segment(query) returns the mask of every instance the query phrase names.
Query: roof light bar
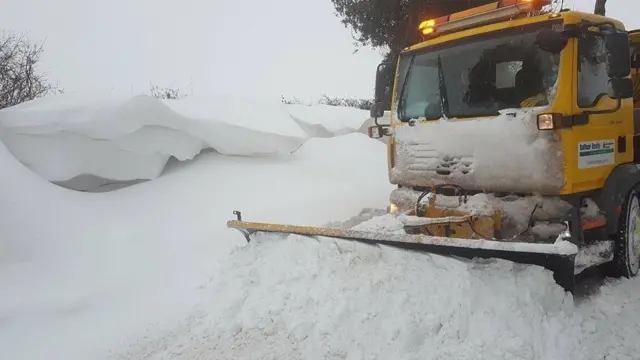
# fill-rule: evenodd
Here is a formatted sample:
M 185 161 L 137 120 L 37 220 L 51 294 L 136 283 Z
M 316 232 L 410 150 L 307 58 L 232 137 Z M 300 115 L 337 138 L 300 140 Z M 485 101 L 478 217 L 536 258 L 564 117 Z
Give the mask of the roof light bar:
M 545 5 L 550 5 L 553 0 L 502 0 L 496 2 L 473 8 L 445 16 L 439 18 L 426 20 L 419 24 L 419 31 L 424 35 L 429 35 L 435 33 L 445 32 L 477 26 L 502 20 L 511 18 L 518 15 L 538 11 Z

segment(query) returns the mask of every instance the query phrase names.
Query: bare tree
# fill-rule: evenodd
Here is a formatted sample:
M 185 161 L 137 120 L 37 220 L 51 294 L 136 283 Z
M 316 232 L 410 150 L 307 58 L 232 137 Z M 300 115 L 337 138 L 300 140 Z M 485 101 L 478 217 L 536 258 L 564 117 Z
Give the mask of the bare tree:
M 36 68 L 43 50 L 43 45 L 33 45 L 21 35 L 0 32 L 0 109 L 12 106 L 47 95 L 52 92 L 62 92 L 61 89 L 54 88 L 49 84 L 44 76 L 36 72 Z

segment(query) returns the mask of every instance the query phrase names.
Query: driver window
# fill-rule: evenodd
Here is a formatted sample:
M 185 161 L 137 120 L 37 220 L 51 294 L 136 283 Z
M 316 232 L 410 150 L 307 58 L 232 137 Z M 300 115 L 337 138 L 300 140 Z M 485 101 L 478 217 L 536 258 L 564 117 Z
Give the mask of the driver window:
M 579 39 L 578 52 L 578 105 L 582 108 L 594 107 L 600 98 L 608 93 L 609 85 L 609 79 L 607 71 L 605 40 L 601 37 L 592 35 L 588 35 Z
M 440 111 L 440 96 L 438 80 L 438 70 L 436 60 L 426 57 L 417 58 L 411 70 L 411 75 L 405 93 L 407 107 L 405 111 L 409 114 L 419 114 L 420 117 L 429 117 L 429 114 Z

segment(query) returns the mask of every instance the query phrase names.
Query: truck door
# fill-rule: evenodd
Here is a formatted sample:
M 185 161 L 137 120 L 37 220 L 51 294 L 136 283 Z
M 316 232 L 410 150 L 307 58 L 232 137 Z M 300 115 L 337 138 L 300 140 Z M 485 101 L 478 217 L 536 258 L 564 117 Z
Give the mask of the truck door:
M 607 71 L 607 55 L 604 37 L 592 34 L 586 34 L 577 39 L 576 45 L 576 69 L 575 73 L 576 97 L 573 105 L 574 123 L 573 132 L 575 148 L 575 162 L 573 191 L 587 191 L 601 187 L 614 167 L 618 164 L 633 161 L 632 147 L 633 133 L 633 106 L 631 101 L 624 100 L 621 108 L 616 111 L 617 101 L 612 99 L 607 95 L 610 91 L 609 79 Z M 606 111 L 598 114 L 585 114 L 585 111 Z

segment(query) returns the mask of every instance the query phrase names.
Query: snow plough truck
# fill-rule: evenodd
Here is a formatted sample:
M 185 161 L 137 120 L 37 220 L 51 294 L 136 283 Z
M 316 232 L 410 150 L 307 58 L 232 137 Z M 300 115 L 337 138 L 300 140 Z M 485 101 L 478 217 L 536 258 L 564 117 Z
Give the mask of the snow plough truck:
M 420 41 L 402 51 L 396 63 L 382 63 L 377 67 L 375 101 L 370 113 L 376 124 L 368 129 L 370 138 L 386 140 L 389 181 L 394 186 L 385 215 L 402 223 L 401 231 L 372 231 L 356 228 L 300 226 L 243 221 L 240 211 L 226 226 L 241 231 L 249 242 L 259 232 L 336 238 L 462 258 L 496 258 L 545 267 L 551 271 L 557 284 L 572 292 L 578 274 L 595 265 L 607 271 L 609 276 L 636 277 L 640 268 L 640 58 L 640 30 L 627 31 L 623 23 L 597 10 L 593 13 L 551 9 L 551 0 L 503 0 L 434 19 L 421 19 L 418 29 Z M 391 87 L 388 107 L 382 100 Z M 389 121 L 382 124 L 379 120 L 387 113 Z

